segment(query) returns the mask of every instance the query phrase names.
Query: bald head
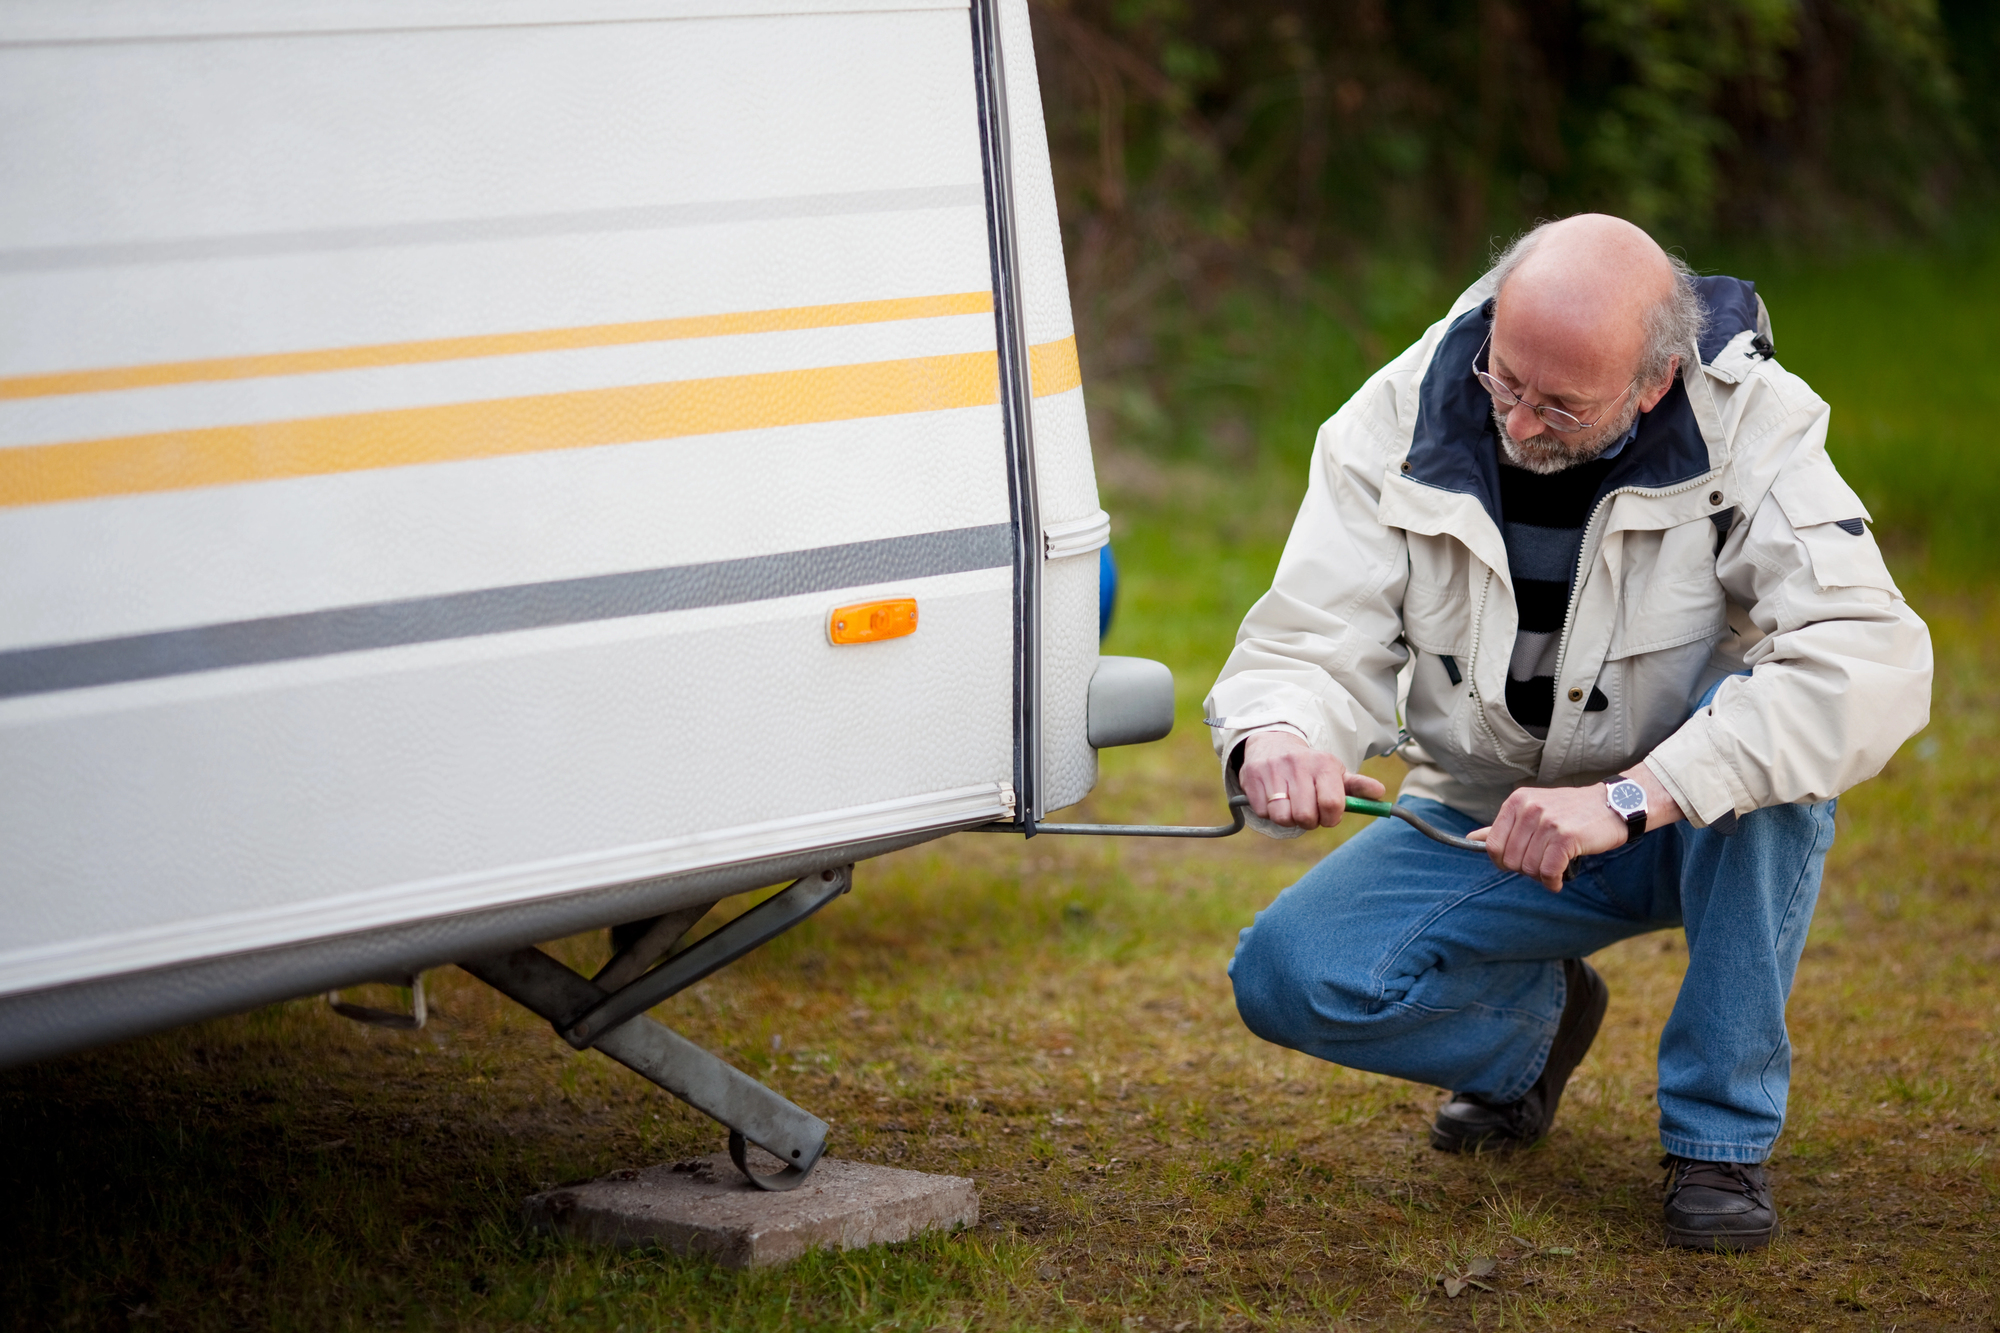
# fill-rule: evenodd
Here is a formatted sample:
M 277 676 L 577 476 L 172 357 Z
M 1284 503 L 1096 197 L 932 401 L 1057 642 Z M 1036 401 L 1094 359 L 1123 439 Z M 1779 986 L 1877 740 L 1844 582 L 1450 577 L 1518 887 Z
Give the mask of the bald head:
M 1527 406 L 1497 412 L 1508 441 L 1541 458 L 1546 470 L 1596 457 L 1640 412 L 1651 410 L 1670 388 L 1676 362 L 1698 335 L 1702 310 L 1687 279 L 1689 273 L 1638 226 L 1605 214 L 1584 214 L 1542 226 L 1517 242 L 1495 265 L 1499 278 L 1488 368 L 1528 405 L 1557 408 L 1603 428 L 1552 436 Z
M 1548 363 L 1572 390 L 1609 388 L 1614 394 L 1638 374 L 1646 336 L 1646 312 L 1672 298 L 1675 273 L 1665 253 L 1642 229 L 1622 220 L 1595 213 L 1554 222 L 1542 231 L 1499 288 L 1494 341 Z

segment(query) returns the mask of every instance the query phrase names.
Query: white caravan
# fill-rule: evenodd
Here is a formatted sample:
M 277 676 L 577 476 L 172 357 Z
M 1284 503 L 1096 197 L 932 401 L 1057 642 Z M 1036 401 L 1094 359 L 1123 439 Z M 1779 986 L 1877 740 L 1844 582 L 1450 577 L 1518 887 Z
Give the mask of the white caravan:
M 1097 672 L 1098 507 L 1025 0 L 5 0 L 1 0 L 0 8 L 0 1062 L 24 1059 L 454 960 L 683 1096 L 804 1172 L 825 1142 L 823 1124 L 636 1013 L 824 903 L 856 860 L 974 825 L 1022 830 L 1091 789 L 1100 745 L 1163 733 L 1162 669 Z M 585 981 L 526 945 L 622 922 L 628 949 L 611 971 Z M 706 903 L 794 879 L 731 937 L 662 959 Z

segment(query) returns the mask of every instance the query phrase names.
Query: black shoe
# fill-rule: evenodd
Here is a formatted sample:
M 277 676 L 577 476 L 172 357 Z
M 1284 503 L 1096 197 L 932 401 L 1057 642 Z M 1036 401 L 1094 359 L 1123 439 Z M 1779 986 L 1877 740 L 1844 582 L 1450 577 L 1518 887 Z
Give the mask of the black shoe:
M 1748 1250 L 1766 1247 L 1779 1229 L 1768 1172 L 1762 1165 L 1698 1161 L 1668 1154 L 1660 1163 L 1666 1169 L 1664 1215 L 1669 1245 L 1703 1249 Z
M 1552 1126 L 1565 1085 L 1594 1040 L 1606 1011 L 1609 991 L 1600 975 L 1580 958 L 1562 960 L 1566 981 L 1566 1002 L 1544 1069 L 1526 1095 L 1510 1103 L 1493 1103 L 1475 1094 L 1455 1094 L 1438 1112 L 1430 1133 L 1431 1146 L 1441 1151 L 1461 1153 L 1510 1150 L 1531 1145 L 1546 1135 Z

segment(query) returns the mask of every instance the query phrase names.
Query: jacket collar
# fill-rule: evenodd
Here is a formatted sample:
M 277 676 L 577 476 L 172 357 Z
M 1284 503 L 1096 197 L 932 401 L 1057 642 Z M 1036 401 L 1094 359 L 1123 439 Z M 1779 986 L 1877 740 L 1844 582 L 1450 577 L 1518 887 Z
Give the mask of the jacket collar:
M 1472 374 L 1473 360 L 1490 333 L 1495 302 L 1490 298 L 1453 321 L 1439 340 L 1421 381 L 1415 427 L 1402 474 L 1420 485 L 1472 498 L 1490 519 L 1497 536 L 1502 520 L 1499 503 L 1497 431 L 1492 418 L 1491 400 Z M 1618 489 L 1664 490 L 1704 475 L 1717 466 L 1682 377 L 1653 410 L 1639 417 L 1637 436 L 1621 451 L 1601 484 L 1598 497 Z M 1720 353 L 1742 330 L 1757 328 L 1757 300 L 1753 283 L 1726 277 L 1696 278 L 1697 293 L 1709 312 L 1709 326 L 1696 351 L 1704 363 Z
M 1709 317 L 1708 327 L 1697 348 L 1703 365 L 1712 362 L 1732 340 L 1746 330 L 1756 335 L 1759 325 L 1759 303 L 1754 282 L 1723 276 L 1695 278 L 1697 294 L 1707 309 Z

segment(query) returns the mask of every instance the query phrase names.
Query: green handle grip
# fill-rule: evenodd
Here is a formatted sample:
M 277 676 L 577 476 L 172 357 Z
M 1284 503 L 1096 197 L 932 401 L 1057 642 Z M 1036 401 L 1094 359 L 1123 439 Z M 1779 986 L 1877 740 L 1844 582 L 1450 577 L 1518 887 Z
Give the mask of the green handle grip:
M 1345 800 L 1345 811 L 1376 817 L 1394 817 L 1400 819 L 1431 839 L 1447 846 L 1484 853 L 1487 849 L 1484 843 L 1474 841 L 1437 829 L 1418 816 L 1410 808 L 1348 795 Z

